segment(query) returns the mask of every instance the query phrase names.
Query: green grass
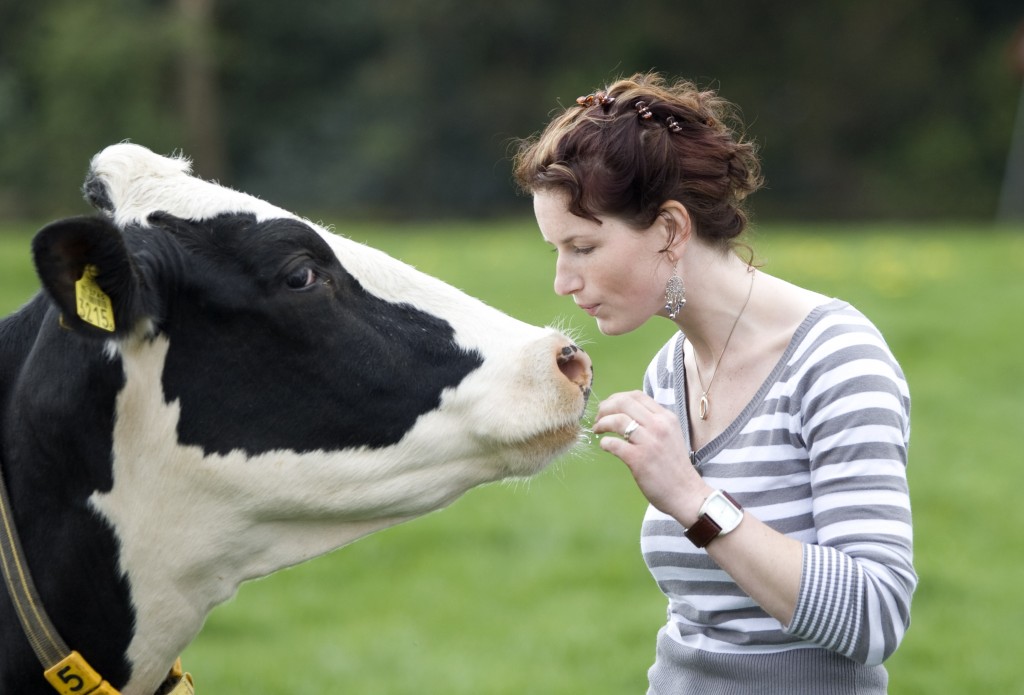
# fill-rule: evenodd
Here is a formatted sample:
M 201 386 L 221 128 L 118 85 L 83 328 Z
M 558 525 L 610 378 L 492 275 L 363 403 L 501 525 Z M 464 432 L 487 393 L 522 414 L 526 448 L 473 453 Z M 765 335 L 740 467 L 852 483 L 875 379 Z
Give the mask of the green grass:
M 243 586 L 236 598 L 213 612 L 203 632 L 183 656 L 202 693 L 363 693 L 614 694 L 643 692 L 664 605 L 639 556 L 638 533 L 645 504 L 622 465 L 593 446 L 567 458 L 533 481 L 494 485 L 470 492 L 448 509 L 373 536 L 304 565 Z M 753 242 L 766 271 L 854 303 L 879 325 L 906 371 L 914 400 L 910 470 L 920 586 L 913 605 L 913 627 L 889 665 L 893 695 L 949 693 L 1024 693 L 1018 656 L 1024 652 L 1023 544 L 1024 508 L 1015 500 L 1024 480 L 1024 366 L 1020 345 L 1024 299 L 1024 230 L 953 226 L 942 229 L 875 225 L 855 227 L 774 227 L 762 229 Z M 573 326 L 581 331 L 596 365 L 598 396 L 637 387 L 649 357 L 671 333 L 667 322 L 657 321 L 621 338 L 600 337 L 590 320 L 551 292 L 553 258 L 530 222 L 422 226 L 398 234 L 366 225 L 338 230 L 377 246 L 527 321 Z M 0 234 L 0 310 L 11 311 L 27 299 L 36 286 L 28 265 L 28 227 Z

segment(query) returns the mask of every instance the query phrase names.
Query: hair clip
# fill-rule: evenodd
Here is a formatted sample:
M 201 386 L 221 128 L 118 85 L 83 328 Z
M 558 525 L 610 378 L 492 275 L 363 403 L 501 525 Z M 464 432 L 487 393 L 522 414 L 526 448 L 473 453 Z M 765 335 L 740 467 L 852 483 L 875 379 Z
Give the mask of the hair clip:
M 608 96 L 606 92 L 602 90 L 590 95 L 578 97 L 576 100 L 576 104 L 586 107 L 590 107 L 596 104 L 606 108 L 615 102 L 617 98 Z
M 652 119 L 653 115 L 648 106 L 647 103 L 641 100 L 636 102 L 635 107 L 637 111 L 639 117 L 644 120 Z
M 674 133 L 678 133 L 682 132 L 682 128 L 674 116 L 668 116 L 665 122 L 667 127 L 670 131 Z

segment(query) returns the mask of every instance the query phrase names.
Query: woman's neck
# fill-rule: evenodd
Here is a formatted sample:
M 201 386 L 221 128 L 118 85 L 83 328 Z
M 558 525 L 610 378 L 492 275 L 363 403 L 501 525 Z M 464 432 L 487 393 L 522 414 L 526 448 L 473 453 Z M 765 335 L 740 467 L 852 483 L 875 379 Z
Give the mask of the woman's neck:
M 724 253 L 704 248 L 697 251 L 692 246 L 684 261 L 681 272 L 686 288 L 687 303 L 675 321 L 691 343 L 703 369 L 706 363 L 711 369 L 730 342 L 735 343 L 740 340 L 744 321 L 755 302 L 758 291 L 756 284 L 761 273 L 732 253 Z

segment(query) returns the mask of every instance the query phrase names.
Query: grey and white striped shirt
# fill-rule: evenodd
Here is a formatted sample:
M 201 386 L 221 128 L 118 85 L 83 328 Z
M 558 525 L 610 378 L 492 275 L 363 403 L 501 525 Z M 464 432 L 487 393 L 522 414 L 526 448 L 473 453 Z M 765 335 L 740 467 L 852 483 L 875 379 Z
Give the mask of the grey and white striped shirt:
M 910 601 L 917 579 L 912 563 L 912 525 L 906 473 L 910 399 L 904 375 L 879 332 L 859 311 L 837 299 L 814 310 L 802 323 L 776 367 L 740 416 L 719 436 L 691 456 L 710 486 L 727 490 L 750 513 L 774 529 L 804 543 L 803 575 L 793 623 L 784 627 L 753 602 L 707 554 L 691 545 L 678 522 L 650 506 L 644 520 L 641 542 L 644 559 L 668 600 L 668 621 L 659 634 L 656 661 L 649 674 L 652 693 L 885 693 L 887 677 L 882 662 L 895 650 L 909 624 Z M 677 412 L 684 435 L 688 438 L 682 334 L 675 334 L 656 356 L 645 375 L 644 387 L 660 404 Z

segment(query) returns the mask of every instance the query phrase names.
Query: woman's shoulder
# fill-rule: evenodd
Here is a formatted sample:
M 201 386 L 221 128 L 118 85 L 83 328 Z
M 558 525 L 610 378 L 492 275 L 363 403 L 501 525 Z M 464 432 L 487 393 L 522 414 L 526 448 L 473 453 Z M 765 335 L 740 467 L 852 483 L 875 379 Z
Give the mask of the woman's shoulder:
M 832 298 L 812 308 L 793 336 L 793 345 L 797 352 L 817 349 L 826 344 L 830 344 L 835 348 L 852 343 L 862 343 L 878 346 L 889 352 L 885 340 L 880 331 L 865 314 L 848 302 L 841 299 Z
M 802 383 L 806 389 L 816 390 L 824 384 L 864 377 L 869 374 L 883 378 L 891 384 L 890 389 L 907 397 L 906 378 L 897 360 L 879 330 L 866 315 L 849 303 L 840 299 L 832 299 L 812 310 L 795 334 L 787 356 L 787 381 Z

